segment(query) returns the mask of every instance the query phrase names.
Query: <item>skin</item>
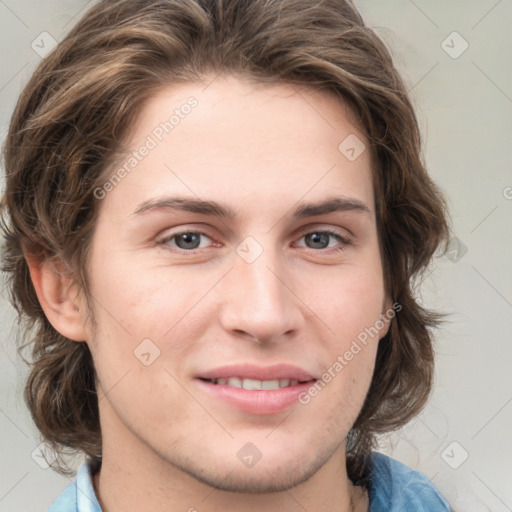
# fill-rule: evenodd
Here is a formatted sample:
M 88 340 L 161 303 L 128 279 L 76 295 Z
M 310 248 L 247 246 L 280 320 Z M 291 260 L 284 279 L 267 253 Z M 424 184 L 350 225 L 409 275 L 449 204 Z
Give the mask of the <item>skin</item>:
M 306 406 L 297 402 L 284 411 L 268 415 L 249 414 L 207 395 L 198 384 L 197 373 L 227 364 L 249 362 L 263 365 L 288 362 L 320 377 L 364 329 L 373 325 L 390 305 L 385 295 L 374 208 L 370 155 L 368 149 L 351 162 L 337 148 L 352 133 L 369 146 L 352 113 L 336 96 L 285 84 L 256 85 L 235 77 L 217 77 L 210 85 L 190 83 L 163 90 L 148 100 L 129 138 L 132 151 L 144 144 L 149 133 L 192 95 L 199 103 L 102 201 L 88 264 L 95 328 L 87 319 L 87 302 L 54 267 L 30 262 L 33 281 L 48 318 L 63 335 L 89 344 L 98 376 L 98 397 L 103 440 L 103 465 L 93 482 L 104 512 L 150 510 L 160 512 L 191 510 L 208 511 L 305 510 L 345 511 L 369 509 L 366 495 L 348 480 L 345 465 L 345 439 L 362 406 L 373 372 L 378 340 L 387 333 L 388 324 Z M 215 216 L 162 208 L 134 213 L 146 201 L 177 195 L 217 201 L 236 210 L 237 218 L 227 221 Z M 334 197 L 351 197 L 365 204 L 371 212 L 343 211 L 295 220 L 290 213 L 300 204 Z M 250 235 L 264 251 L 250 264 L 238 255 L 237 246 Z M 160 350 L 159 356 L 147 367 L 133 353 L 145 338 Z M 236 455 L 247 442 L 253 443 L 263 456 L 253 467 L 244 466 Z M 203 233 L 198 249 L 183 249 L 171 235 L 189 231 Z M 350 239 L 349 245 L 328 236 L 323 248 L 305 235 L 328 229 Z

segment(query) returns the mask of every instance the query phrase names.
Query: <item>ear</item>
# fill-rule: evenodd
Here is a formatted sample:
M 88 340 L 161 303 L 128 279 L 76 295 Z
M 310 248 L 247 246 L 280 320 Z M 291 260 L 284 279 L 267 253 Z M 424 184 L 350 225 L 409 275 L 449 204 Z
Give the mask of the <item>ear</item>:
M 87 341 L 85 305 L 82 300 L 75 282 L 71 277 L 66 265 L 58 256 L 48 260 L 39 260 L 25 253 L 25 258 L 29 268 L 31 279 L 41 306 L 49 322 L 60 334 L 74 341 Z
M 384 325 L 380 330 L 378 336 L 379 340 L 386 336 L 389 330 L 390 324 L 396 313 L 402 309 L 402 306 L 398 303 L 393 304 L 390 298 L 386 296 L 384 300 L 381 315 L 381 319 Z

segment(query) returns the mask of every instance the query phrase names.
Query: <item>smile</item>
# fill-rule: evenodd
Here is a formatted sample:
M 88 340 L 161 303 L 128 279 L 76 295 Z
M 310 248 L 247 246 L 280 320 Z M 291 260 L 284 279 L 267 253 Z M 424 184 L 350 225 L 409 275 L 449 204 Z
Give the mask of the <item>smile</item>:
M 309 388 L 317 379 L 316 375 L 305 369 L 291 364 L 277 364 L 266 366 L 260 366 L 249 363 L 229 365 L 203 371 L 195 375 L 195 380 L 201 390 L 213 403 L 251 415 L 270 415 L 279 413 L 299 405 L 298 396 Z
M 231 377 L 227 378 L 207 379 L 207 382 L 210 382 L 214 384 L 249 390 L 274 390 L 295 386 L 301 382 L 297 379 L 290 379 L 260 380 L 247 378 Z

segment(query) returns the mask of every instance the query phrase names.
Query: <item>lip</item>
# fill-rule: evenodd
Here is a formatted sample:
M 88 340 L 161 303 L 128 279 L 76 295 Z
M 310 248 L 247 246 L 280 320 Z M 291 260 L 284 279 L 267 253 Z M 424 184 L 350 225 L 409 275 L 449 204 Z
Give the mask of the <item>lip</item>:
M 252 364 L 235 364 L 233 365 L 227 365 L 200 373 L 196 378 L 214 380 L 212 379 L 235 377 L 246 378 L 260 380 L 291 379 L 306 381 L 307 380 L 316 380 L 316 377 L 307 371 L 299 367 L 287 364 L 277 364 L 266 366 L 259 366 Z
M 307 390 L 317 379 L 309 372 L 293 365 L 283 364 L 261 367 L 249 364 L 238 364 L 218 368 L 206 371 L 197 376 L 196 380 L 200 389 L 212 398 L 248 414 L 259 415 L 265 415 L 276 414 L 286 410 L 297 404 L 299 395 Z M 248 390 L 210 382 L 204 379 L 230 378 L 235 377 L 262 380 L 293 379 L 307 381 L 300 382 L 296 385 L 274 390 Z

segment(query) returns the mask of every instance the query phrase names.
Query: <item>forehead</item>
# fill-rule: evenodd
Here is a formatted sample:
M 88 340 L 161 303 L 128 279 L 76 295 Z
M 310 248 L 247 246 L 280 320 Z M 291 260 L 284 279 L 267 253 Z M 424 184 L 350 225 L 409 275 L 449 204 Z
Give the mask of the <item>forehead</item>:
M 257 84 L 236 77 L 222 76 L 203 83 L 184 83 L 161 90 L 147 100 L 131 131 L 128 141 L 129 150 L 110 171 L 115 172 L 123 167 L 128 171 L 107 199 L 112 200 L 124 193 L 123 203 L 140 203 L 165 194 L 194 196 L 225 203 L 236 201 L 237 210 L 253 207 L 257 211 L 264 202 L 270 210 L 299 204 L 301 200 L 318 201 L 328 196 L 344 196 L 359 199 L 373 209 L 373 194 L 370 153 L 365 135 L 356 122 L 354 112 L 333 93 L 285 83 Z

